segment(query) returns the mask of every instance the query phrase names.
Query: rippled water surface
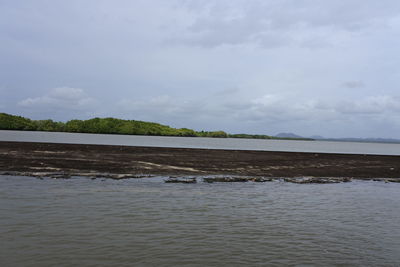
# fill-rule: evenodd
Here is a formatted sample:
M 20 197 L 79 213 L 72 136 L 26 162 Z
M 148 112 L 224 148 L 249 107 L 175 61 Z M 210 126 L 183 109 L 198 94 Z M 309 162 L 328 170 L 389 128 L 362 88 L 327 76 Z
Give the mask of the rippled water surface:
M 357 182 L 321 185 L 303 185 L 278 182 L 263 183 L 165 184 L 162 178 L 115 180 L 76 178 L 65 180 L 46 179 L 42 180 L 26 177 L 0 176 L 0 266 L 215 266 L 257 266 L 308 265 L 398 266 L 400 259 L 400 184 L 373 182 Z

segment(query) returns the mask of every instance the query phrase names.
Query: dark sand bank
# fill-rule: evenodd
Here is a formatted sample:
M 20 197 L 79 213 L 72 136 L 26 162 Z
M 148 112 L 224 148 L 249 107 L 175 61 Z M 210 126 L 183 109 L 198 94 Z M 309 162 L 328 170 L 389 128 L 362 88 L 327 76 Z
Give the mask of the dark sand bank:
M 248 176 L 277 177 L 301 177 L 305 176 L 324 177 L 382 178 L 400 178 L 400 156 L 337 154 L 285 152 L 222 150 L 175 148 L 140 147 L 97 145 L 39 143 L 17 142 L 0 142 L 0 172 L 9 172 L 30 174 L 39 173 L 52 173 L 62 178 L 64 174 L 85 175 L 107 173 L 109 178 L 132 178 L 150 175 L 225 175 Z

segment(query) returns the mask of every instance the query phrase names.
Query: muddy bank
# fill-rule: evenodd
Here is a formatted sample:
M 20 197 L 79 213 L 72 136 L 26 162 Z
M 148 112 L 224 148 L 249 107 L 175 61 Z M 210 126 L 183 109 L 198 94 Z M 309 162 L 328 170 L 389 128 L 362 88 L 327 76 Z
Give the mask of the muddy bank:
M 73 174 L 78 175 L 90 176 L 103 175 L 118 179 L 139 177 L 153 175 L 195 175 L 199 176 L 212 175 L 228 175 L 266 177 L 328 177 L 377 178 L 400 178 L 400 156 L 337 154 L 313 153 L 222 150 L 174 148 L 139 147 L 98 145 L 64 144 L 13 142 L 0 142 L 0 172 L 20 172 L 35 174 L 46 173 L 50 175 L 58 175 L 67 177 Z

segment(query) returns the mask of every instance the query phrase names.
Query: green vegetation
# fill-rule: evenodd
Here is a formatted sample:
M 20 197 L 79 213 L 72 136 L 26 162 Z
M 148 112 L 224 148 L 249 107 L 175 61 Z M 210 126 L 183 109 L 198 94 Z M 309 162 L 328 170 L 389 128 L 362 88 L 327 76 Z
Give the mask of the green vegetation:
M 277 137 L 270 136 L 266 135 L 259 135 L 243 134 L 229 134 L 228 137 L 233 138 L 239 138 L 256 139 L 276 139 Z
M 176 129 L 168 126 L 156 123 L 132 120 L 124 120 L 112 118 L 95 118 L 87 120 L 71 120 L 65 123 L 61 122 L 55 122 L 51 120 L 33 120 L 19 116 L 16 116 L 4 113 L 0 113 L 0 130 L 20 130 L 39 131 L 62 132 L 92 133 L 113 134 L 142 135 L 169 136 L 189 136 L 194 137 L 198 136 L 205 137 L 227 137 L 228 135 L 222 131 L 204 132 L 206 131 L 197 132 L 193 130 L 185 128 Z
M 308 138 L 304 138 L 298 137 L 300 138 L 294 137 L 280 137 L 265 135 L 244 134 L 243 134 L 228 134 L 228 137 L 231 138 L 238 138 L 257 139 L 269 139 L 288 140 L 301 140 L 310 141 L 315 139 Z
M 38 131 L 61 132 L 91 133 L 112 134 L 139 135 L 168 136 L 204 137 L 227 138 L 245 138 L 268 139 L 294 139 L 292 138 L 279 138 L 266 135 L 232 134 L 228 134 L 223 131 L 195 131 L 191 129 L 183 128 L 179 129 L 156 123 L 132 120 L 126 120 L 111 118 L 95 118 L 87 120 L 71 120 L 65 123 L 63 122 L 57 122 L 50 120 L 33 120 L 19 116 L 16 116 L 4 113 L 0 113 L 0 130 L 15 130 Z

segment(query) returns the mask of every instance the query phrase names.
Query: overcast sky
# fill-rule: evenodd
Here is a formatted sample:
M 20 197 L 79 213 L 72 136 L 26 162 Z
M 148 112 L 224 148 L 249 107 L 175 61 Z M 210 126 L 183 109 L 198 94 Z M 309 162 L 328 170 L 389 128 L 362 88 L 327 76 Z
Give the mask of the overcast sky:
M 36 0 L 28 1 L 0 0 L 0 111 L 37 119 L 67 120 L 76 118 L 107 117 L 153 121 L 177 127 L 186 127 L 198 130 L 223 130 L 234 133 L 276 134 L 280 132 L 293 132 L 304 136 L 321 135 L 328 137 L 385 137 L 400 138 L 400 4 L 399 0 L 213 0 L 84 0 Z

